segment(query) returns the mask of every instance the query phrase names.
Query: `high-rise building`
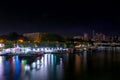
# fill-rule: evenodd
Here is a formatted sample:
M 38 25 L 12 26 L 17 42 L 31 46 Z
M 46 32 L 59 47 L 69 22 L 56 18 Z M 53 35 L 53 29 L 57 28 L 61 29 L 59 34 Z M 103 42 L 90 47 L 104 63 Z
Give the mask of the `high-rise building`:
M 106 39 L 106 35 L 102 33 L 96 33 L 94 30 L 92 36 L 93 36 L 92 39 L 93 41 L 102 42 L 100 41 L 105 41 Z
M 120 35 L 118 38 L 118 41 L 120 41 Z
M 84 33 L 83 38 L 85 41 L 88 41 L 88 34 L 86 33 Z
M 92 36 L 92 41 L 96 41 L 96 40 L 97 32 L 96 34 L 94 30 L 93 29 Z

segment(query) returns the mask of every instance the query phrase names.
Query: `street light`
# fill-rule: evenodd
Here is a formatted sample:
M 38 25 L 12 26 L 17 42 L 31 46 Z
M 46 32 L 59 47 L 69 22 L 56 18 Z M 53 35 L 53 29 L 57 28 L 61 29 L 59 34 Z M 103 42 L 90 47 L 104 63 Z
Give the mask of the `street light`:
M 22 43 L 23 41 L 23 39 L 20 39 L 17 41 Z

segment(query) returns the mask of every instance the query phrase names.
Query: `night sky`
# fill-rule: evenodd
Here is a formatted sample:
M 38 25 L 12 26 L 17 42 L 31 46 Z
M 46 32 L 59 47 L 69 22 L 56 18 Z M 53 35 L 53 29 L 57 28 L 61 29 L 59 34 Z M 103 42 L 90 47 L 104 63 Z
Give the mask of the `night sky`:
M 64 35 L 78 35 L 84 33 L 82 32 L 92 33 L 92 30 L 94 30 L 97 32 L 102 32 L 106 34 L 118 34 L 119 36 L 120 27 L 119 29 L 120 23 L 120 12 L 118 7 L 113 5 L 112 0 L 107 1 L 95 0 L 96 1 L 90 0 L 85 0 L 81 2 L 69 1 L 50 1 L 52 0 L 42 2 L 28 1 L 19 1 L 17 0 L 17 2 L 8 0 L 10 1 L 2 2 L 0 4 L 0 34 L 14 31 L 19 33 L 34 32 L 43 32 L 56 33 Z

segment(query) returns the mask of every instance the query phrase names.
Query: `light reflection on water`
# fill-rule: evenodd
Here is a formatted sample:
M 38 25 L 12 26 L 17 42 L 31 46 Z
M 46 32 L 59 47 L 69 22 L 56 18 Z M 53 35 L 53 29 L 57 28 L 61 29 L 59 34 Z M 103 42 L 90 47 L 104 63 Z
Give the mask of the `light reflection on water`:
M 63 64 L 62 57 L 61 59 L 60 55 L 46 54 L 44 56 L 36 57 L 32 58 L 34 57 L 26 57 L 28 58 L 15 56 L 13 57 L 0 57 L 0 80 L 10 80 L 8 79 L 13 80 L 61 80 L 63 72 L 62 73 L 63 69 L 62 71 L 63 67 L 62 69 L 63 65 L 61 64 Z
M 119 78 L 120 68 L 120 54 L 118 48 L 116 49 L 111 48 L 114 50 L 103 50 L 99 52 L 94 52 L 90 53 L 86 52 L 73 54 L 44 54 L 43 56 L 37 57 L 20 57 L 16 56 L 12 57 L 4 57 L 0 56 L 0 80 L 64 80 L 62 79 L 66 80 L 73 79 L 78 80 L 82 79 L 83 80 L 101 80 L 105 79 L 108 80 L 113 79 L 117 79 Z

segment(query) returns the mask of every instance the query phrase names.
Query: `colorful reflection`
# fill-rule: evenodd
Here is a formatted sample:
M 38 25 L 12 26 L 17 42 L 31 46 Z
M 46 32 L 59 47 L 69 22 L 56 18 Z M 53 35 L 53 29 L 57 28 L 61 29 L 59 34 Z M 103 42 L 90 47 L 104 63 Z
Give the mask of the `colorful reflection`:
M 99 79 L 104 80 L 109 80 L 111 79 L 111 75 L 116 80 L 119 78 L 120 69 L 120 54 L 118 53 L 111 52 L 107 51 L 98 53 L 91 53 L 85 52 L 81 53 L 69 54 L 45 54 L 41 56 L 37 57 L 34 56 L 30 57 L 24 57 L 16 56 L 12 57 L 4 56 L 0 56 L 0 80 L 68 80 L 72 79 L 79 80 L 90 80 L 88 79 L 95 80 Z M 112 70 L 112 74 L 111 72 Z
M 3 57 L 0 57 L 0 80 L 4 80 L 3 73 L 4 75 L 4 66 L 3 61 Z
M 9 68 L 10 64 L 8 60 L 7 59 L 4 63 L 4 74 L 6 75 L 10 75 L 10 66 Z M 12 74 L 12 73 L 11 72 L 11 74 Z
M 15 56 L 15 60 L 14 69 L 14 80 L 18 80 L 20 76 L 20 61 L 18 57 L 19 56 Z
M 81 59 L 79 55 L 77 54 L 75 54 L 75 73 L 77 76 L 80 72 L 81 62 L 80 58 Z

